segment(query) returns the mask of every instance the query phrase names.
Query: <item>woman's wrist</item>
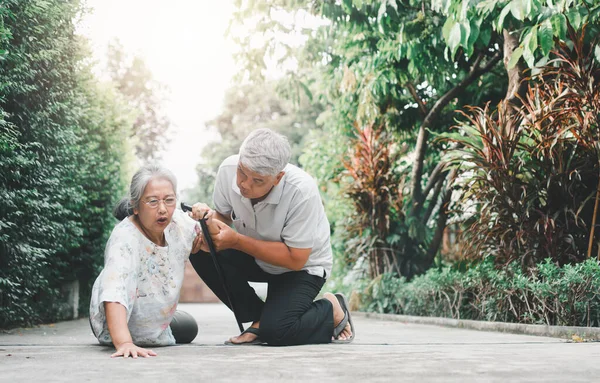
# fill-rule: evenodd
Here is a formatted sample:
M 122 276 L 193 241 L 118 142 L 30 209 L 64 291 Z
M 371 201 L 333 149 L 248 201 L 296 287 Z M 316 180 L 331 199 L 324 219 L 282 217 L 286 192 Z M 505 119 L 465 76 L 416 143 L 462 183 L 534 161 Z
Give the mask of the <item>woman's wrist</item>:
M 117 349 L 126 344 L 128 344 L 128 343 L 133 345 L 133 341 L 131 340 L 125 340 L 127 341 L 117 342 L 113 342 L 114 345 L 116 349 Z

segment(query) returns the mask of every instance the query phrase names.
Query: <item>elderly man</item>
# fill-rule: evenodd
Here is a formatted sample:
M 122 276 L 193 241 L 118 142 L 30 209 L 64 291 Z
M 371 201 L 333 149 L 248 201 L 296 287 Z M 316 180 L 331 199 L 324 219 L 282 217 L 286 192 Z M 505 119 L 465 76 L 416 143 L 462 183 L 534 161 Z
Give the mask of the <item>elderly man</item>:
M 211 235 L 219 256 L 232 301 L 241 322 L 252 322 L 252 326 L 238 336 L 232 337 L 226 344 L 249 344 L 292 345 L 337 342 L 346 343 L 353 340 L 354 335 L 347 302 L 342 294 L 324 293 L 324 299 L 314 301 L 330 273 L 332 266 L 332 252 L 330 244 L 330 229 L 315 181 L 306 172 L 288 163 L 291 151 L 287 138 L 268 129 L 260 129 L 253 132 L 244 140 L 238 155 L 231 156 L 222 162 L 217 175 L 213 199 L 215 210 L 202 203 L 195 204 L 191 215 L 198 220 L 208 211 L 208 217 L 216 221 L 220 231 Z M 221 300 L 227 304 L 227 298 L 208 252 L 200 251 L 189 258 L 198 274 Z M 248 282 L 268 282 L 268 293 L 264 303 L 257 295 Z

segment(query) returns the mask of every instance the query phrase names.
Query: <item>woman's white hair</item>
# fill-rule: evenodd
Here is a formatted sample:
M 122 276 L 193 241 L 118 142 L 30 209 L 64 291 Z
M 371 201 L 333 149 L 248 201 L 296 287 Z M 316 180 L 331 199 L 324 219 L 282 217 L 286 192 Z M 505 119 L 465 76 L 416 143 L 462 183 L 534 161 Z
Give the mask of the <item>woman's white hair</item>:
M 248 135 L 242 144 L 239 151 L 239 162 L 245 167 L 252 171 L 263 175 L 274 176 L 283 170 L 290 160 L 291 154 L 291 150 L 290 145 L 286 137 L 269 129 L 264 128 L 255 130 Z
M 149 182 L 153 179 L 163 179 L 169 181 L 172 185 L 175 192 L 177 191 L 177 180 L 174 174 L 169 170 L 159 165 L 153 164 L 149 164 L 142 167 L 136 172 L 132 178 L 129 190 L 129 195 L 121 199 L 114 208 L 113 214 L 117 219 L 121 220 L 130 215 L 133 214 L 133 210 L 138 208 L 145 189 Z

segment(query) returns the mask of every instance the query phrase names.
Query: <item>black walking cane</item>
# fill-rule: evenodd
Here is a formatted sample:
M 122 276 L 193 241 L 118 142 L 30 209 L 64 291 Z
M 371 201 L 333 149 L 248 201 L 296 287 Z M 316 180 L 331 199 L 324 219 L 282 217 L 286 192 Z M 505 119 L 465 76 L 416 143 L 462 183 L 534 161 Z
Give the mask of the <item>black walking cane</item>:
M 207 212 L 203 218 L 199 220 L 202 230 L 202 232 L 209 248 L 211 256 L 215 266 L 219 279 L 221 280 L 223 289 L 230 307 L 234 314 L 237 323 L 241 332 L 245 331 L 244 330 L 242 323 L 239 319 L 229 292 L 227 286 L 225 276 L 221 266 L 217 258 L 217 253 L 206 223 L 206 216 Z M 192 206 L 188 205 L 181 201 L 181 207 L 183 211 L 192 211 Z

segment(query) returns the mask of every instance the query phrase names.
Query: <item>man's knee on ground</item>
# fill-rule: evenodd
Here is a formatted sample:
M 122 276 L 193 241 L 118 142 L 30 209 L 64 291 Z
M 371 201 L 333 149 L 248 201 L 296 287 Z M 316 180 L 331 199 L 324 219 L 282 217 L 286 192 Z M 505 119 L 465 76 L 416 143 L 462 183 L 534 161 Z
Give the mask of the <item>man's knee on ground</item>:
M 260 337 L 262 341 L 270 345 L 291 345 L 293 342 L 290 331 L 292 326 L 288 325 L 284 325 L 280 324 L 284 321 L 263 319 L 262 318 L 260 325 Z

